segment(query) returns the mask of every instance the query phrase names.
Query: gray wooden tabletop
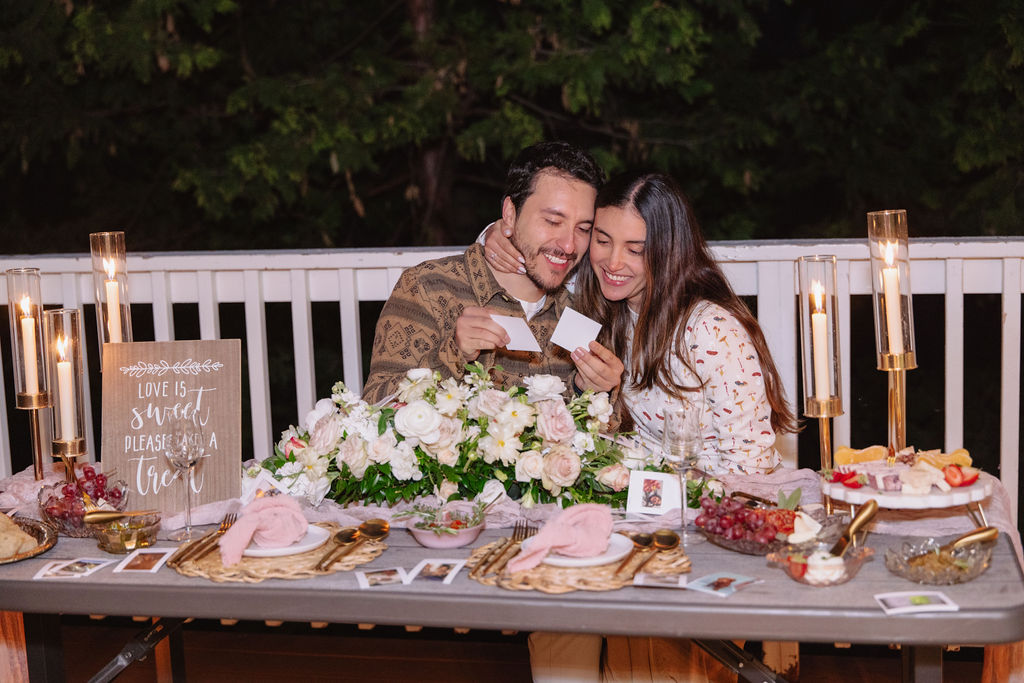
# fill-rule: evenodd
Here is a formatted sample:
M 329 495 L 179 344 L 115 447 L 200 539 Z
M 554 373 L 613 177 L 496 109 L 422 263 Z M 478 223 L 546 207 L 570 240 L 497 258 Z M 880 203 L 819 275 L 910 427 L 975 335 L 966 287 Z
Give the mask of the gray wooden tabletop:
M 0 566 L 0 609 L 26 612 L 306 621 L 581 632 L 711 638 L 734 638 L 815 642 L 900 643 L 917 645 L 998 643 L 1024 640 L 1024 580 L 1006 537 L 1000 537 L 990 569 L 972 582 L 956 586 L 923 587 L 891 574 L 884 565 L 884 550 L 905 540 L 897 536 L 871 535 L 867 542 L 876 552 L 852 581 L 838 587 L 818 588 L 798 584 L 760 557 L 737 554 L 705 542 L 691 548 L 692 579 L 723 569 L 764 579 L 726 599 L 689 590 L 632 587 L 610 592 L 579 592 L 556 596 L 531 591 L 517 592 L 484 586 L 469 579 L 464 571 L 449 585 L 419 583 L 360 589 L 352 571 L 306 580 L 270 580 L 255 584 L 216 584 L 204 579 L 183 577 L 167 567 L 154 574 L 113 573 L 111 565 L 88 577 L 65 580 L 32 580 L 33 575 L 48 561 L 81 557 L 115 557 L 98 550 L 93 540 L 61 538 L 55 548 L 36 558 Z M 959 605 L 961 611 L 886 617 L 873 598 L 876 593 L 924 588 L 941 590 Z M 395 529 L 387 541 L 390 549 L 365 568 L 403 567 L 409 571 L 423 558 L 467 558 L 470 548 L 439 552 L 420 547 L 405 530 Z M 485 532 L 474 546 L 486 543 L 502 535 L 498 530 Z

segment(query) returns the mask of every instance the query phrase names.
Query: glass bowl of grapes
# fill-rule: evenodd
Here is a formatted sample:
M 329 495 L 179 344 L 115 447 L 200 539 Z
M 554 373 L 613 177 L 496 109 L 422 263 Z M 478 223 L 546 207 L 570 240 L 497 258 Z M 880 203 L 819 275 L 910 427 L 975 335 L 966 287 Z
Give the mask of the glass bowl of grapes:
M 695 525 L 708 541 L 723 548 L 750 555 L 763 555 L 781 550 L 789 545 L 799 545 L 837 539 L 844 527 L 843 518 L 836 516 L 827 517 L 822 509 L 808 512 L 785 509 L 755 502 L 751 498 L 740 495 L 728 495 L 717 501 L 708 495 L 700 499 L 701 510 L 695 520 Z
M 39 491 L 38 498 L 41 514 L 44 520 L 54 526 L 62 536 L 85 538 L 93 536 L 93 531 L 83 520 L 86 508 L 84 494 L 88 496 L 94 506 L 101 509 L 123 511 L 127 505 L 126 482 L 113 478 L 113 473 L 97 473 L 92 465 L 84 465 L 76 483 L 61 483 L 45 486 Z

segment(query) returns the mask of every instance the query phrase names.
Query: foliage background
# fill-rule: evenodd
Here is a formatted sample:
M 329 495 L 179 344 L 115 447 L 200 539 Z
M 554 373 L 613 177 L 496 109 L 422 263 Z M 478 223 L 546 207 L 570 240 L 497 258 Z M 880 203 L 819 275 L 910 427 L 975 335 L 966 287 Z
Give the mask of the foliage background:
M 5 0 L 0 7 L 0 246 L 5 253 L 81 250 L 86 232 L 128 229 L 133 250 L 374 246 L 466 243 L 497 213 L 505 164 L 520 147 L 542 139 L 567 139 L 590 148 L 610 171 L 643 166 L 671 172 L 689 190 L 709 236 L 715 239 L 861 235 L 867 209 L 908 208 L 915 235 L 1011 234 L 1020 231 L 1022 196 L 1024 12 L 1017 1 L 902 0 L 789 0 L 396 0 L 374 4 L 349 0 Z

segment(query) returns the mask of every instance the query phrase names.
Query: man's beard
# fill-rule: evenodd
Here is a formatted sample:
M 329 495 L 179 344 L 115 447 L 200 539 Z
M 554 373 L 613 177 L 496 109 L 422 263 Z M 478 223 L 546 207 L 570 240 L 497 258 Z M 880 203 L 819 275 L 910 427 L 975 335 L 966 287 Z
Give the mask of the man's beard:
M 517 233 L 513 231 L 510 241 L 523 256 L 526 275 L 535 286 L 548 294 L 552 294 L 559 290 L 576 264 L 566 271 L 566 276 L 562 278 L 556 283 L 547 283 L 542 280 L 538 272 L 537 264 L 543 252 L 556 257 L 572 260 L 574 258 L 559 249 L 539 249 L 531 250 L 520 244 Z

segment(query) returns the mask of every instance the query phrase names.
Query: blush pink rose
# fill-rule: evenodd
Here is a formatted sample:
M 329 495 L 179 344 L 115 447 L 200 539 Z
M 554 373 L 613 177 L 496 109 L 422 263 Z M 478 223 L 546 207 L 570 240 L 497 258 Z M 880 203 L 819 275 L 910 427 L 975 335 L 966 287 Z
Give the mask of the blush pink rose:
M 565 404 L 560 400 L 546 400 L 535 404 L 538 410 L 537 421 L 537 433 L 546 440 L 553 442 L 563 442 L 572 440 L 576 433 L 575 423 Z
M 601 469 L 595 475 L 598 482 L 609 487 L 615 491 L 622 491 L 628 487 L 630 478 L 630 470 L 621 464 L 617 463 Z
M 557 488 L 568 487 L 575 483 L 580 474 L 582 465 L 580 457 L 569 447 L 561 445 L 556 445 L 544 457 L 542 476 L 542 483 L 550 492 Z

